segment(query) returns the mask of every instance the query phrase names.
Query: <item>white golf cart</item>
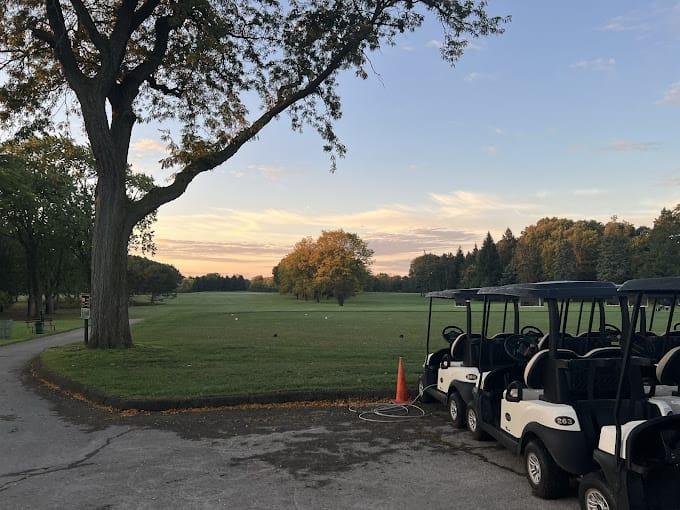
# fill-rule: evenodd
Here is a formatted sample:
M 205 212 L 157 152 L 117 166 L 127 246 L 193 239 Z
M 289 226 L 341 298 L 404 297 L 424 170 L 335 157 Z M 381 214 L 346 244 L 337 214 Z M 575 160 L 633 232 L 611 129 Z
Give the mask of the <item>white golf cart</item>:
M 450 349 L 427 355 L 421 385 L 429 401 L 436 400 L 448 406 L 450 416 L 455 427 L 462 428 L 466 427 L 466 411 L 468 403 L 473 400 L 473 390 L 477 382 L 480 371 L 479 363 L 482 337 L 487 345 L 484 366 L 506 362 L 510 362 L 503 352 L 493 348 L 494 344 L 502 347 L 505 337 L 520 334 L 519 309 L 518 300 L 511 296 L 502 295 L 494 296 L 489 288 L 484 296 L 480 296 L 477 289 L 459 289 L 438 293 L 432 293 L 428 295 L 431 299 L 445 296 L 465 302 L 466 312 L 466 332 L 458 336 L 451 344 Z M 503 310 L 501 331 L 490 338 L 488 334 L 492 302 L 503 302 Z M 483 300 L 482 318 L 482 333 L 472 333 L 472 300 Z M 533 326 L 525 326 L 522 330 L 523 334 L 539 338 L 544 335 L 541 330 Z M 513 328 L 511 332 L 506 332 L 510 303 L 513 307 Z M 446 340 L 446 333 L 448 326 L 442 333 Z
M 615 328 L 607 329 L 602 314 L 598 334 L 575 338 L 567 332 L 569 303 L 576 301 L 585 301 L 599 307 L 617 294 L 614 284 L 599 282 L 545 282 L 512 285 L 492 290 L 496 294 L 505 294 L 521 298 L 539 298 L 547 304 L 550 329 L 546 338 L 540 341 L 524 335 L 506 337 L 504 347 L 515 363 L 482 371 L 472 402 L 468 408 L 468 426 L 477 437 L 487 433 L 516 453 L 524 456 L 528 480 L 535 494 L 544 498 L 557 498 L 567 493 L 570 478 L 589 475 L 599 469 L 593 455 L 601 441 L 616 424 L 614 411 L 618 410 L 621 422 L 643 421 L 665 415 L 671 410 L 668 404 L 645 395 L 642 374 L 652 364 L 648 358 L 630 357 L 630 350 L 621 352 Z M 625 295 L 619 295 L 622 325 L 629 324 Z M 580 346 L 582 342 L 593 348 L 580 355 L 569 347 Z M 625 361 L 628 366 L 625 379 L 619 377 Z
M 670 299 L 670 312 L 665 335 L 670 333 L 675 303 L 680 292 L 680 277 L 631 280 L 620 287 L 621 305 L 627 309 L 627 297 L 632 298 L 633 308 L 630 320 L 624 329 L 623 355 L 614 407 L 607 424 L 601 425 L 599 441 L 593 455 L 597 468 L 581 478 L 579 486 L 579 497 L 582 509 L 613 510 L 675 510 L 680 509 L 680 416 L 657 402 L 667 400 L 663 398 L 639 397 L 638 379 L 643 377 L 649 361 L 634 355 L 635 350 L 662 354 L 654 372 L 659 383 L 677 386 L 680 382 L 680 345 L 673 346 L 675 335 L 668 337 L 654 335 L 642 336 L 636 333 L 641 317 L 643 298 L 650 296 Z
M 419 382 L 419 392 L 424 403 L 439 401 L 447 405 L 448 401 L 447 392 L 442 393 L 439 389 L 445 376 L 448 382 L 452 367 L 461 367 L 465 362 L 467 348 L 465 344 L 466 333 L 461 327 L 453 325 L 446 326 L 441 333 L 442 337 L 449 346 L 430 353 L 430 341 L 432 325 L 432 312 L 433 300 L 445 299 L 454 301 L 455 306 L 465 306 L 466 316 L 466 328 L 468 332 L 471 327 L 471 309 L 469 305 L 470 299 L 478 293 L 478 288 L 472 289 L 453 289 L 428 293 L 425 297 L 429 299 L 427 334 L 426 339 L 426 357 L 423 367 L 423 373 Z

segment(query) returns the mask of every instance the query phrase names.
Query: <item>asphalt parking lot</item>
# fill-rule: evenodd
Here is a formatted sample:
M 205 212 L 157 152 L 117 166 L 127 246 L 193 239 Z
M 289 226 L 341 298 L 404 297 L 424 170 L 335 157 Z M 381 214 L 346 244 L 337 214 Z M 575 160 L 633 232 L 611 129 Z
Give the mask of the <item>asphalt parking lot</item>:
M 0 348 L 0 505 L 3 509 L 40 508 L 126 509 L 135 508 L 318 508 L 577 509 L 576 496 L 551 503 L 532 497 L 520 462 L 494 442 L 476 442 L 465 432 L 454 430 L 448 423 L 444 408 L 427 405 L 428 416 L 407 423 L 379 424 L 362 422 L 344 407 L 314 408 L 237 409 L 201 412 L 122 416 L 70 399 L 32 381 L 25 369 L 26 361 L 48 345 L 73 341 L 77 332 Z

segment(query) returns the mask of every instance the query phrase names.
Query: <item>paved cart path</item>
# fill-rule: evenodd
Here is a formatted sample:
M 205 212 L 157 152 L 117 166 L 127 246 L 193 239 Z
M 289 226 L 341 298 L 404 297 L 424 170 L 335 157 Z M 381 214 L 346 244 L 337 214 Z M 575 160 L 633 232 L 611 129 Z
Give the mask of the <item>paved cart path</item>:
M 0 348 L 0 507 L 4 509 L 25 508 L 111 508 L 120 509 L 143 508 L 346 508 L 547 509 L 577 509 L 575 497 L 553 503 L 532 498 L 519 461 L 492 442 L 476 443 L 468 434 L 450 428 L 443 408 L 430 406 L 431 416 L 405 424 L 371 424 L 362 422 L 345 409 L 267 409 L 200 412 L 169 415 L 119 416 L 61 396 L 33 382 L 24 370 L 29 360 L 47 347 L 79 341 L 82 329 Z

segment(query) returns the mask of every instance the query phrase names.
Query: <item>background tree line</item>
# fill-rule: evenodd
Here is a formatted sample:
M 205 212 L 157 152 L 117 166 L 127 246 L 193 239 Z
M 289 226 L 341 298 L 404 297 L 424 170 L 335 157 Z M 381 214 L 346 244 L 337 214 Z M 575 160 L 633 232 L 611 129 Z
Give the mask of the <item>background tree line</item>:
M 18 137 L 0 144 L 0 291 L 3 295 L 3 301 L 12 302 L 20 295 L 28 295 L 26 314 L 30 317 L 37 317 L 43 312 L 52 313 L 59 304 L 60 299 L 73 302 L 79 293 L 90 289 L 92 254 L 92 230 L 94 222 L 96 183 L 93 158 L 89 148 L 74 142 L 69 136 L 32 135 L 24 137 Z M 152 225 L 156 218 L 155 211 L 137 224 L 130 241 L 130 247 L 145 253 L 154 253 Z M 128 172 L 126 177 L 127 193 L 130 199 L 154 185 L 150 176 Z
M 184 278 L 178 291 L 183 292 L 216 292 L 239 291 L 249 290 L 250 285 L 250 281 L 241 275 L 223 276 L 218 273 L 209 273 L 203 276 Z
M 481 245 L 466 253 L 459 247 L 456 253 L 426 254 L 415 258 L 410 264 L 408 288 L 420 292 L 447 288 L 488 286 L 500 284 L 554 280 L 602 280 L 620 283 L 631 278 L 680 275 L 680 205 L 672 209 L 663 209 L 651 227 L 636 227 L 615 217 L 605 224 L 592 220 L 573 220 L 562 218 L 544 218 L 524 229 L 519 237 L 515 237 L 511 230 L 507 229 L 501 239 L 495 242 L 489 232 Z

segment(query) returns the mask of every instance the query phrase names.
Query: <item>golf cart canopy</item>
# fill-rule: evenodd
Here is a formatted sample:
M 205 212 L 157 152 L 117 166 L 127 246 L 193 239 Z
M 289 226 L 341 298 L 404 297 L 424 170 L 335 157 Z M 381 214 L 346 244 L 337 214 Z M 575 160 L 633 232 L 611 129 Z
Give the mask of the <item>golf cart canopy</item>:
M 680 277 L 663 277 L 661 278 L 649 278 L 629 280 L 619 287 L 619 292 L 624 293 L 642 293 L 656 295 L 671 294 L 680 294 Z
M 439 291 L 435 291 L 425 294 L 425 298 L 436 299 L 445 299 L 464 300 L 468 300 L 472 299 L 478 295 L 479 288 L 471 288 L 469 289 L 451 289 Z
M 575 300 L 582 299 L 606 299 L 617 295 L 617 286 L 610 282 L 582 281 L 552 281 L 549 282 L 514 284 L 498 287 L 491 287 L 489 292 L 485 289 L 480 290 L 480 295 L 487 292 L 499 295 L 499 294 L 524 298 L 559 299 L 571 299 Z
M 484 287 L 480 289 L 477 295 L 477 299 L 483 299 L 485 298 L 489 301 L 511 301 L 516 300 L 517 296 L 504 292 L 505 287 L 501 286 L 495 286 L 491 287 Z

